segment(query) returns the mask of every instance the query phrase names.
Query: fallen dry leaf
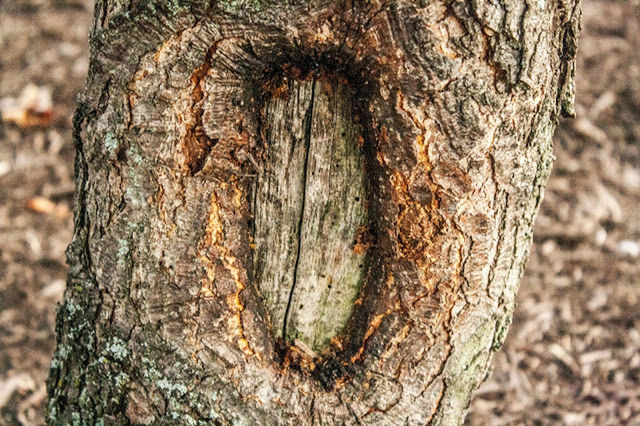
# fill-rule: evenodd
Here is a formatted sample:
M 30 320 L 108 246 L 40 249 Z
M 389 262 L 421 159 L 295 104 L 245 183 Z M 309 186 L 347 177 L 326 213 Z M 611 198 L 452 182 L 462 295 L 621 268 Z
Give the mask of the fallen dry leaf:
M 34 381 L 27 373 L 23 373 L 0 380 L 0 407 L 3 407 L 10 398 L 14 392 L 23 392 L 35 389 L 36 386 Z
M 40 87 L 33 84 L 28 84 L 22 91 L 18 98 L 3 98 L 0 102 L 0 110 L 3 121 L 7 122 L 14 123 L 23 128 L 36 127 L 45 127 L 50 124 L 53 118 L 53 104 L 51 94 L 51 90 L 47 87 Z
M 49 215 L 53 215 L 61 219 L 65 219 L 69 217 L 71 213 L 68 207 L 64 204 L 59 203 L 57 204 L 50 200 L 39 196 L 37 196 L 32 198 L 28 201 L 27 206 L 30 210 L 40 213 Z

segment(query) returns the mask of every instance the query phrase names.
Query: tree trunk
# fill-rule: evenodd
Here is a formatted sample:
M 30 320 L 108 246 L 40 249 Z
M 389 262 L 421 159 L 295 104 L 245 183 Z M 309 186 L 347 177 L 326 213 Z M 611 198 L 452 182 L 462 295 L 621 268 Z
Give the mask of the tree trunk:
M 57 325 L 58 344 L 49 379 L 49 420 L 54 423 L 321 424 L 461 424 L 472 393 L 485 376 L 492 353 L 504 342 L 531 239 L 532 224 L 552 162 L 551 138 L 558 115 L 572 113 L 574 59 L 579 21 L 578 1 L 354 1 L 293 0 L 289 3 L 261 0 L 203 2 L 192 0 L 97 0 L 92 34 L 90 75 L 74 120 L 77 176 L 75 234 L 68 251 L 70 274 Z

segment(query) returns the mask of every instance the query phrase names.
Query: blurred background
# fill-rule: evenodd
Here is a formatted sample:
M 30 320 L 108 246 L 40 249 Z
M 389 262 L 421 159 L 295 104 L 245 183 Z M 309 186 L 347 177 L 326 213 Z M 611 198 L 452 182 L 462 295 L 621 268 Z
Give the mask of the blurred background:
M 561 122 L 554 137 L 556 162 L 537 221 L 530 261 L 522 281 L 514 321 L 503 349 L 494 357 L 492 371 L 472 403 L 467 421 L 471 425 L 528 424 L 640 424 L 640 1 L 584 1 L 584 18 L 577 67 L 577 120 Z M 77 95 L 83 87 L 88 65 L 87 38 L 92 15 L 92 0 L 0 0 L 0 265 L 0 424 L 43 424 L 46 401 L 45 381 L 55 341 L 54 331 L 56 307 L 64 292 L 66 268 L 64 251 L 72 236 L 73 150 L 70 125 Z

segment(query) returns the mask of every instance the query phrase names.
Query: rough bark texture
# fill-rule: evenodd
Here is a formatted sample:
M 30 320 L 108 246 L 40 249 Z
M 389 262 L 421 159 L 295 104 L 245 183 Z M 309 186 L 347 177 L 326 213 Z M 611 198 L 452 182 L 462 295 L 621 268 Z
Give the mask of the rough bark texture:
M 327 2 L 311 1 L 283 3 L 260 0 L 207 2 L 190 0 L 97 1 L 91 41 L 91 63 L 87 88 L 75 116 L 77 190 L 74 240 L 67 251 L 71 268 L 65 299 L 58 316 L 58 344 L 49 381 L 49 420 L 55 423 L 88 423 L 353 424 L 460 424 L 473 390 L 484 377 L 491 356 L 505 338 L 530 241 L 532 225 L 552 160 L 551 137 L 558 114 L 571 112 L 573 61 L 580 14 L 575 0 Z M 272 82 L 285 74 L 303 80 L 309 73 L 338 75 L 353 94 L 353 107 L 362 129 L 369 238 L 368 264 L 352 312 L 342 332 L 315 357 L 278 339 L 254 275 L 252 189 L 265 155 L 263 112 L 273 94 Z

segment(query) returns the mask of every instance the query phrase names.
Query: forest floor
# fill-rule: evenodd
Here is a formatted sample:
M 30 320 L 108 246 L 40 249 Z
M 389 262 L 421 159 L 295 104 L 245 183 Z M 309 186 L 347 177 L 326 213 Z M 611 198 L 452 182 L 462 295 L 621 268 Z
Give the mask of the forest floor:
M 577 120 L 561 122 L 555 136 L 555 165 L 536 224 L 534 247 L 521 285 L 515 317 L 503 350 L 494 357 L 492 371 L 472 403 L 466 423 L 474 425 L 525 424 L 640 424 L 640 5 L 639 1 L 584 1 L 584 28 L 580 42 L 577 78 Z M 42 424 L 46 399 L 45 381 L 53 348 L 56 305 L 62 298 L 67 270 L 64 251 L 72 236 L 73 150 L 70 126 L 77 93 L 82 89 L 87 68 L 87 39 L 92 13 L 90 0 L 0 0 L 0 258 L 0 424 Z

